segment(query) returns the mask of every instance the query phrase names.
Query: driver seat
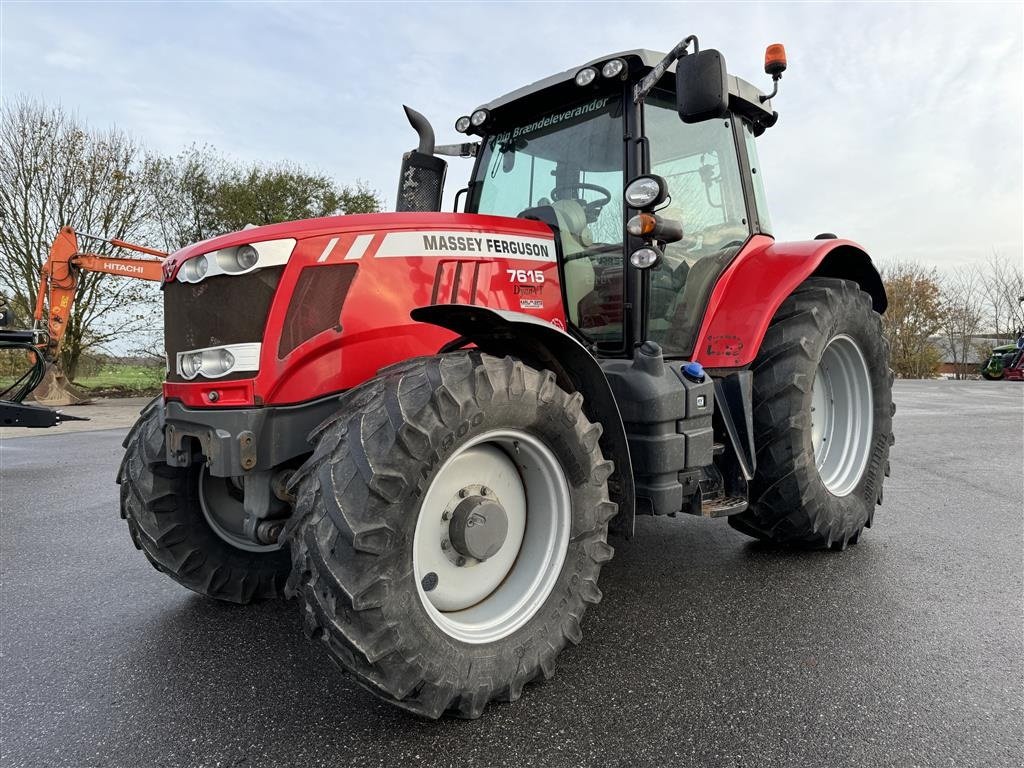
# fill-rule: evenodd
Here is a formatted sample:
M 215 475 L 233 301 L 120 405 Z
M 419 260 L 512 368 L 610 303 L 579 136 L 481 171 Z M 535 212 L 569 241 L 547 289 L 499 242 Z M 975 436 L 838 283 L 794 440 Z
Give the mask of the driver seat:
M 564 261 L 563 266 L 568 317 L 574 325 L 579 325 L 579 301 L 594 290 L 595 282 L 595 271 L 588 258 L 567 259 L 581 253 L 593 244 L 593 237 L 588 223 L 583 205 L 578 201 L 573 199 L 551 201 L 550 206 L 555 213 Z

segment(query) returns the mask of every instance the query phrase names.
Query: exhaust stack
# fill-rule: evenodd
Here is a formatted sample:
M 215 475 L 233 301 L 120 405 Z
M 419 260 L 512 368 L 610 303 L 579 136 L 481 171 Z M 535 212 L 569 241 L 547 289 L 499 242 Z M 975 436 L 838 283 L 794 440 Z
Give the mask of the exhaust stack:
M 414 212 L 441 211 L 444 182 L 447 164 L 443 159 L 434 156 L 435 146 L 435 138 L 433 129 L 425 116 L 407 106 L 403 106 L 410 123 L 418 134 L 419 142 L 418 148 L 403 155 L 396 206 L 396 212 Z
M 433 129 L 426 117 L 419 112 L 405 105 L 402 106 L 411 125 L 417 133 L 419 138 L 419 143 L 417 151 L 426 155 L 433 155 L 435 147 L 435 137 Z

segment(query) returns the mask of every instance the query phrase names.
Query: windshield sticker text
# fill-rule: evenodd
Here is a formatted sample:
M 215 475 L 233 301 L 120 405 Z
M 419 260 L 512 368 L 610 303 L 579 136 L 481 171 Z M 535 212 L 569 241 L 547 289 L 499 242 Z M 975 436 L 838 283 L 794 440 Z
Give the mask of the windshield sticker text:
M 533 122 L 495 136 L 492 140 L 500 144 L 547 127 L 602 109 L 609 103 L 609 98 L 605 97 L 592 100 L 587 104 L 561 112 L 550 114 Z

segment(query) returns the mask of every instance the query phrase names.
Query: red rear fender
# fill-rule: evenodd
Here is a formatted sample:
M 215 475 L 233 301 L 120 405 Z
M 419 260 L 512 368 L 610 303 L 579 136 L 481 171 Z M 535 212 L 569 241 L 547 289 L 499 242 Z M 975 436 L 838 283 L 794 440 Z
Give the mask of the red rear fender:
M 712 292 L 697 339 L 694 358 L 708 368 L 731 368 L 749 365 L 755 358 L 771 320 L 782 303 L 801 282 L 812 276 L 828 276 L 856 281 L 872 298 L 875 311 L 884 312 L 887 302 L 882 281 L 868 254 L 853 241 L 837 239 L 779 243 L 766 236 L 752 237 L 722 274 Z

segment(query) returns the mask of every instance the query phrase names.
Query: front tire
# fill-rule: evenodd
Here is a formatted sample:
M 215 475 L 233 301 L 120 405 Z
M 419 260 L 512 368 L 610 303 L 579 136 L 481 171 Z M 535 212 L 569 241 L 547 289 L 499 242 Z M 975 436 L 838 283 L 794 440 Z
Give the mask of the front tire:
M 209 507 L 222 499 L 200 498 L 202 481 L 223 483 L 224 479 L 204 477 L 203 465 L 199 462 L 185 468 L 169 466 L 165 458 L 163 402 L 158 398 L 148 405 L 124 441 L 125 453 L 116 478 L 120 486 L 121 516 L 126 520 L 132 540 L 155 568 L 191 590 L 215 599 L 241 604 L 282 596 L 290 567 L 289 549 L 232 546 L 229 535 L 213 529 Z
M 613 469 L 597 445 L 602 429 L 582 415 L 582 396 L 561 390 L 550 371 L 538 371 L 512 358 L 499 359 L 472 351 L 403 362 L 349 393 L 337 415 L 317 429 L 315 453 L 292 480 L 297 490 L 296 512 L 288 527 L 294 565 L 287 591 L 300 599 L 309 635 L 321 641 L 331 658 L 375 695 L 415 713 L 436 719 L 447 711 L 469 719 L 480 716 L 490 699 L 516 701 L 528 681 L 553 675 L 556 658 L 567 644 L 581 641 L 580 622 L 587 607 L 601 600 L 597 575 L 614 550 L 607 543 L 607 526 L 617 507 L 608 499 L 607 480 Z M 467 512 L 478 516 L 476 530 L 456 527 Z
M 863 529 L 872 523 L 875 505 L 882 502 L 884 477 L 890 473 L 888 459 L 892 436 L 892 375 L 888 363 L 888 344 L 882 332 L 880 315 L 872 310 L 871 297 L 851 281 L 810 277 L 782 304 L 772 321 L 753 366 L 754 431 L 757 448 L 757 470 L 750 489 L 751 504 L 746 512 L 729 518 L 732 527 L 760 539 L 805 547 L 842 549 L 857 542 Z

